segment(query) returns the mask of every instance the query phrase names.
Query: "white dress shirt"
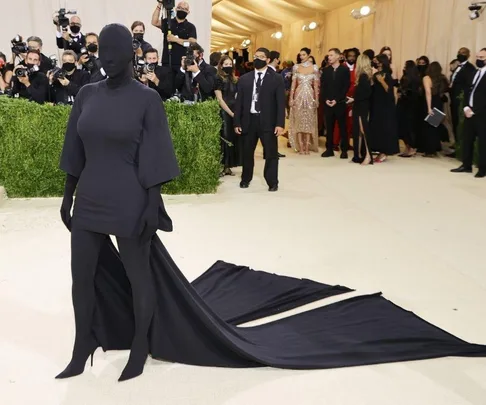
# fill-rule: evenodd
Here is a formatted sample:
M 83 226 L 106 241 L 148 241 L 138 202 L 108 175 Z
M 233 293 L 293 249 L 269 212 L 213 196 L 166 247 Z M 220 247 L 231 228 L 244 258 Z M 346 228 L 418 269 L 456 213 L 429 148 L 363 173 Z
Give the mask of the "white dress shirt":
M 255 114 L 259 113 L 260 112 L 256 111 L 255 104 L 256 84 L 258 80 L 259 76 L 258 73 L 261 73 L 261 78 L 262 84 L 268 68 L 263 69 L 265 70 L 259 71 L 255 70 L 254 82 L 253 87 L 252 100 L 250 113 Z
M 464 61 L 466 62 L 461 63 L 456 69 L 453 73 L 451 80 L 451 87 L 454 82 L 456 77 L 459 72 L 464 66 L 468 61 Z
M 277 71 L 275 67 L 272 65 L 267 65 L 274 70 L 276 72 Z
M 477 71 L 473 83 L 473 89 L 471 93 L 469 101 L 469 105 L 472 109 L 473 108 L 474 94 L 486 71 L 486 66 Z M 468 108 L 470 107 L 465 107 Z

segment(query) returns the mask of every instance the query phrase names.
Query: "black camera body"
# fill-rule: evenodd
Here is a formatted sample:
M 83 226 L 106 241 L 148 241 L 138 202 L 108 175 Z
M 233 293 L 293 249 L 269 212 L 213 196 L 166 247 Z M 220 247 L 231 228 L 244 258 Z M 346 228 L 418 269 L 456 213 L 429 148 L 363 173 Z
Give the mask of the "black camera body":
M 36 65 L 35 65 L 31 68 L 23 67 L 19 68 L 15 71 L 15 75 L 18 77 L 26 77 L 31 75 L 31 74 L 39 71 L 39 67 Z
M 138 40 L 134 38 L 132 41 L 132 45 L 133 51 L 137 51 L 141 46 L 140 40 L 139 42 Z
M 472 4 L 467 8 L 471 11 L 477 11 L 481 10 L 483 6 L 479 4 L 474 3 Z
M 52 71 L 53 76 L 53 80 L 56 80 L 63 79 L 66 77 L 67 73 L 65 70 L 59 67 L 55 67 Z
M 66 15 L 73 15 L 77 14 L 77 10 L 68 10 L 65 8 L 60 8 L 57 12 L 58 18 L 57 23 L 54 19 L 53 23 L 62 27 L 65 31 L 69 25 L 69 19 Z
M 22 36 L 18 35 L 12 39 L 11 42 L 12 46 L 11 49 L 12 53 L 18 56 L 19 55 L 25 53 L 27 53 L 29 49 L 27 45 L 23 40 Z
M 156 0 L 160 3 L 161 3 L 164 8 L 168 10 L 171 10 L 175 8 L 175 0 Z
M 78 56 L 88 56 L 88 60 L 82 65 L 90 72 L 92 72 L 96 67 L 96 58 L 92 55 L 90 55 L 88 50 L 86 47 L 82 47 L 80 51 L 80 55 Z
M 192 48 L 190 47 L 188 47 L 186 53 L 186 57 L 184 61 L 184 68 L 186 71 L 188 67 L 196 64 L 196 62 L 194 52 Z

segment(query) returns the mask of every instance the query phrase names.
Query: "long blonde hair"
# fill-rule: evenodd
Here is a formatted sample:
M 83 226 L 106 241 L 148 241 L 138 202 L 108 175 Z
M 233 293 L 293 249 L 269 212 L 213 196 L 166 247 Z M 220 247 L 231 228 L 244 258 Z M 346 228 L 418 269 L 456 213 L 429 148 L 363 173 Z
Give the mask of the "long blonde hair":
M 367 75 L 370 81 L 372 81 L 373 73 L 372 69 L 371 62 L 368 56 L 364 54 L 361 54 L 358 58 L 356 64 L 356 84 L 358 84 L 360 76 L 363 74 Z

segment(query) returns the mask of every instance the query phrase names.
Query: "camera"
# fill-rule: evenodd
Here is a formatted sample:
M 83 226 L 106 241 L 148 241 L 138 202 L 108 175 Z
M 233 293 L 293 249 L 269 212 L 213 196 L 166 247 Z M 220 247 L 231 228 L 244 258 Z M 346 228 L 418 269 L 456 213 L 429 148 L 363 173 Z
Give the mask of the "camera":
M 184 68 L 186 71 L 188 67 L 193 65 L 196 64 L 194 53 L 193 49 L 190 47 L 188 47 L 186 53 L 186 57 L 184 61 Z
M 35 65 L 31 68 L 23 67 L 19 68 L 15 71 L 15 75 L 18 77 L 25 77 L 30 75 L 31 74 L 39 71 L 39 67 L 36 65 Z
M 73 15 L 77 14 L 77 10 L 67 10 L 64 8 L 60 8 L 56 13 L 58 16 L 58 20 L 53 20 L 53 24 L 61 26 L 64 30 L 65 28 L 66 30 L 69 25 L 69 19 L 66 15 Z
M 88 60 L 82 65 L 90 72 L 91 72 L 95 69 L 96 65 L 96 58 L 92 55 L 90 55 L 88 50 L 86 47 L 82 47 L 80 51 L 80 58 L 83 56 L 88 56 Z
M 53 75 L 53 80 L 64 79 L 66 76 L 66 71 L 59 67 L 56 67 L 51 71 Z
M 146 73 L 146 64 L 144 60 L 143 59 L 140 59 L 136 60 L 134 67 L 135 69 L 135 71 L 138 77 L 140 77 L 144 74 Z
M 474 20 L 478 19 L 481 15 L 485 6 L 486 6 L 486 2 L 476 2 L 471 4 L 468 8 L 470 12 L 469 19 Z
M 140 40 L 139 42 L 137 39 L 133 39 L 132 41 L 132 45 L 133 51 L 137 51 L 141 46 Z
M 168 10 L 171 10 L 175 8 L 175 0 L 157 0 L 158 2 L 158 3 L 162 4 L 163 7 Z
M 11 40 L 12 48 L 11 46 L 12 53 L 18 56 L 18 55 L 29 52 L 28 51 L 28 47 L 26 43 L 23 40 L 22 36 L 18 35 Z

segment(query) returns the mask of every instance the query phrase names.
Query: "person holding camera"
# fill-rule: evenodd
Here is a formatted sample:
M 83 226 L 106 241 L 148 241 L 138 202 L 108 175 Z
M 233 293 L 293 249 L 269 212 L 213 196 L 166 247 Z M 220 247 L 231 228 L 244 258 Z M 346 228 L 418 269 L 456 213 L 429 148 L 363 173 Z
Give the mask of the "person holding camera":
M 181 58 L 186 55 L 189 45 L 197 42 L 197 34 L 196 27 L 186 19 L 190 11 L 189 4 L 185 1 L 179 2 L 176 7 L 176 17 L 171 19 L 169 28 L 169 20 L 166 18 L 161 19 L 160 15 L 162 7 L 170 6 L 171 1 L 163 0 L 158 0 L 157 5 L 152 17 L 152 25 L 162 30 L 164 36 L 163 43 L 164 43 L 162 59 L 162 66 L 172 66 L 174 74 L 177 74 L 181 66 Z M 169 43 L 172 47 L 169 53 Z
M 158 92 L 163 101 L 165 101 L 173 96 L 173 75 L 170 67 L 164 66 L 160 66 L 158 63 L 159 59 L 159 55 L 157 50 L 153 48 L 148 48 L 144 55 L 144 59 L 145 65 L 141 76 L 140 81 Z
M 78 64 L 83 70 L 89 73 L 90 78 L 89 83 L 95 83 L 100 81 L 106 79 L 106 74 L 105 74 L 98 56 L 99 38 L 97 34 L 93 32 L 85 34 L 86 41 L 86 45 L 83 49 L 82 47 L 79 55 Z
M 42 104 L 47 100 L 49 88 L 49 82 L 47 76 L 41 72 L 39 67 L 41 58 L 39 50 L 29 50 L 26 55 L 25 66 L 20 64 L 13 69 L 14 76 L 12 80 L 12 96 L 18 95 L 18 97 L 23 98 Z
M 81 87 L 89 83 L 90 77 L 88 72 L 76 68 L 77 56 L 74 51 L 68 50 L 62 54 L 62 68 L 56 68 L 49 72 L 48 76 L 50 85 L 50 99 L 56 104 L 67 104 L 72 105 Z
M 1 52 L 0 53 L 0 94 L 4 93 L 8 86 L 6 82 L 5 83 L 6 65 L 6 59 L 7 61 L 6 55 Z
M 57 47 L 60 49 L 69 50 L 73 50 L 76 54 L 80 54 L 82 48 L 86 46 L 86 40 L 85 36 L 81 32 L 81 28 L 82 26 L 80 17 L 76 15 L 72 16 L 69 21 L 69 30 L 65 27 L 63 27 L 62 22 L 59 21 L 59 17 L 58 15 L 54 17 L 54 22 L 57 27 L 56 39 Z
M 183 100 L 199 102 L 215 97 L 214 88 L 217 72 L 216 68 L 206 63 L 203 58 L 204 50 L 199 44 L 195 43 L 190 45 L 187 56 L 181 57 L 181 66 L 175 80 L 176 89 L 180 92 Z
M 138 52 L 137 56 L 143 56 L 149 49 L 153 49 L 152 45 L 146 41 L 145 41 L 144 37 L 145 31 L 145 24 L 141 21 L 136 21 L 131 25 L 131 29 L 134 41 L 138 41 L 139 47 L 137 50 L 140 49 L 139 54 Z
M 12 55 L 9 61 L 5 65 L 5 69 L 4 80 L 7 86 L 7 87 L 12 85 L 13 72 L 15 67 L 20 65 L 25 67 L 25 61 L 28 49 L 27 43 L 23 41 L 23 37 L 17 34 L 11 41 L 11 47 Z M 17 59 L 20 60 L 17 65 Z
M 47 74 L 48 71 L 54 68 L 55 64 L 52 59 L 48 57 L 42 53 L 43 42 L 41 38 L 36 36 L 30 36 L 27 40 L 27 45 L 29 49 L 33 50 L 37 50 L 40 52 L 41 60 L 39 68 L 40 72 Z

